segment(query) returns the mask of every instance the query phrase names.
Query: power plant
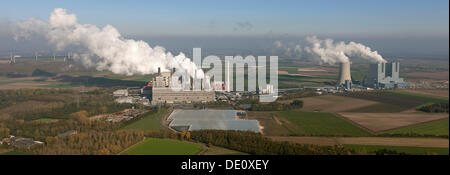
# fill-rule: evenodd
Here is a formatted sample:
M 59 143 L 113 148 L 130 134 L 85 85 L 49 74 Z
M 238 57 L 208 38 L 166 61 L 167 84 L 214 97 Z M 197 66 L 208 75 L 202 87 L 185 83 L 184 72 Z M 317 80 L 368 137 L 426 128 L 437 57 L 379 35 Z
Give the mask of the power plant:
M 344 62 L 340 63 L 338 79 L 337 84 L 337 86 L 341 86 L 344 85 L 349 82 L 351 83 L 351 75 L 350 66 L 350 62 Z
M 370 64 L 368 75 L 364 79 L 361 85 L 372 88 L 383 89 L 406 88 L 408 87 L 408 83 L 404 81 L 404 79 L 399 77 L 400 67 L 400 63 L 397 61 L 393 61 L 395 62 Z M 336 87 L 342 87 L 346 89 L 351 89 L 353 85 L 352 79 L 351 77 L 350 62 L 341 62 L 339 68 L 339 73 L 337 81 Z
M 369 87 L 383 89 L 402 88 L 406 88 L 408 87 L 408 83 L 404 81 L 404 79 L 399 77 L 400 68 L 400 64 L 397 60 L 393 62 L 387 63 L 383 63 L 371 64 L 369 70 L 369 72 L 364 81 L 364 85 Z
M 153 79 L 152 83 L 149 83 L 143 91 L 151 89 L 151 104 L 162 104 L 169 103 L 167 104 L 180 103 L 189 103 L 202 102 L 202 103 L 214 101 L 215 99 L 215 95 L 214 91 L 207 91 L 201 86 L 198 91 L 194 86 L 190 86 L 190 79 L 185 82 L 179 79 L 180 84 L 184 85 L 182 89 L 178 91 L 173 90 L 171 86 L 171 79 L 172 74 L 176 71 L 174 68 L 172 72 L 161 72 L 161 68 L 158 68 L 158 72 L 157 76 Z M 143 92 L 144 94 L 147 93 L 148 92 Z

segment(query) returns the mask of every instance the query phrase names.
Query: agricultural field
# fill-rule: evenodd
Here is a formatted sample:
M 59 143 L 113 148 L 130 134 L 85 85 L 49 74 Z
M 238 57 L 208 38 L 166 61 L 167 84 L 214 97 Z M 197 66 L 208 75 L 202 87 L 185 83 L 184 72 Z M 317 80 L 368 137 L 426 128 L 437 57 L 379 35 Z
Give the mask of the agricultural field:
M 329 85 L 335 83 L 337 77 L 333 76 L 326 76 L 314 77 L 298 75 L 293 75 L 287 74 L 284 75 L 280 74 L 278 78 L 279 84 L 279 88 L 293 88 L 305 86 L 320 86 Z
M 401 90 L 396 90 L 400 92 L 405 92 L 418 94 L 425 95 L 441 97 L 449 97 L 449 89 L 399 89 Z
M 296 133 L 301 133 L 297 125 L 296 125 L 285 118 L 275 113 L 271 112 L 261 112 L 249 111 L 248 114 L 249 119 L 254 120 L 258 120 L 258 121 L 263 128 L 262 131 L 264 135 L 269 136 L 283 136 L 296 135 Z
M 397 146 L 389 146 L 369 145 L 344 145 L 344 147 L 349 148 L 351 148 L 357 150 L 364 150 L 368 153 L 373 153 L 379 150 L 386 149 L 395 151 L 399 153 L 404 153 L 412 155 L 449 155 L 449 149 L 447 148 L 435 148 L 417 147 Z
M 149 138 L 144 141 L 133 146 L 122 153 L 122 155 L 194 155 L 199 153 L 204 149 L 201 145 L 193 143 L 175 140 L 165 139 Z
M 13 64 L 0 64 L 0 90 L 30 89 L 41 88 L 61 88 L 94 87 L 132 86 L 142 86 L 151 79 L 154 75 L 139 75 L 133 76 L 117 75 L 110 72 L 106 72 L 98 71 L 94 68 L 87 68 L 75 62 L 70 61 L 66 62 L 61 61 L 58 57 L 55 62 L 53 59 L 41 58 L 37 61 L 33 59 L 22 58 L 17 60 L 17 63 Z
M 302 111 L 306 111 L 313 112 L 311 111 L 326 112 L 339 112 L 352 110 L 374 105 L 380 103 L 373 101 L 367 100 L 347 97 L 331 95 L 322 95 L 324 96 L 319 96 L 303 98 L 299 99 L 304 102 L 304 107 L 303 105 Z
M 421 105 L 432 102 L 448 102 L 448 98 L 442 97 L 437 97 L 426 95 L 412 93 L 400 91 L 377 91 L 373 92 L 352 92 L 340 94 L 342 96 L 361 99 L 378 102 L 381 104 L 376 104 L 346 111 L 349 112 L 353 112 L 376 113 L 384 113 L 389 112 L 393 113 L 400 112 L 411 109 L 413 109 Z
M 158 112 L 145 116 L 142 118 L 127 125 L 122 128 L 124 130 L 160 130 L 162 129 L 161 124 L 161 117 L 166 113 L 167 109 L 163 108 L 162 108 L 158 110 Z
M 302 137 L 304 136 L 298 137 L 274 136 L 266 136 L 275 141 L 286 141 L 301 144 L 309 144 L 325 146 L 344 145 L 366 145 L 389 146 L 395 146 L 418 147 L 443 148 L 449 149 L 449 143 L 448 139 L 440 138 L 420 138 L 406 137 L 402 138 L 398 137 Z
M 401 113 L 352 113 L 346 112 L 344 113 L 338 113 L 343 117 L 357 124 L 374 132 L 381 132 L 399 128 L 433 121 L 438 120 L 449 118 L 447 113 L 439 114 L 429 114 L 417 112 L 411 113 L 405 113 L 407 112 Z
M 215 146 L 211 146 L 213 147 L 208 147 L 208 149 L 201 155 L 249 155 L 246 153 L 244 153 L 237 151 L 224 148 Z
M 445 120 L 441 120 L 422 124 L 404 128 L 388 131 L 384 133 L 393 134 L 401 134 L 422 135 L 429 135 L 444 136 L 448 136 L 449 134 L 449 119 L 443 119 Z
M 334 115 L 330 113 L 314 112 L 292 111 L 286 112 L 278 112 L 277 114 L 285 118 L 296 125 L 300 131 L 298 134 L 312 135 L 335 136 L 366 136 L 371 135 L 369 132 L 350 123 L 345 120 Z

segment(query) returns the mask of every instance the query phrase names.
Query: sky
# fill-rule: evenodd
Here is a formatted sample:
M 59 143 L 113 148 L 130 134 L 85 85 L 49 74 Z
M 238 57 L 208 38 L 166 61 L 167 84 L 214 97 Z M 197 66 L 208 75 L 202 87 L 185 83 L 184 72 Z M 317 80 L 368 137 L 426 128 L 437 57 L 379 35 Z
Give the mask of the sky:
M 18 21 L 26 20 L 32 17 L 46 21 L 54 8 L 67 8 L 69 13 L 75 13 L 78 17 L 79 22 L 104 26 L 108 24 L 113 25 L 125 36 L 150 39 L 154 38 L 199 37 L 263 37 L 272 36 L 290 38 L 314 35 L 337 38 L 345 40 L 367 40 L 374 41 L 374 47 L 383 48 L 391 40 L 395 40 L 393 47 L 398 44 L 411 44 L 410 42 L 426 41 L 426 43 L 409 46 L 402 49 L 406 51 L 421 49 L 433 53 L 437 51 L 443 53 L 448 52 L 448 44 L 442 47 L 442 43 L 448 43 L 449 34 L 449 0 L 443 0 L 338 0 L 286 0 L 282 1 L 238 0 L 219 1 L 203 0 L 130 0 L 126 1 L 106 0 L 79 0 L 75 1 L 57 0 L 14 0 L 14 1 L 0 1 L 0 25 Z M 0 37 L 9 34 L 5 29 L 0 29 Z

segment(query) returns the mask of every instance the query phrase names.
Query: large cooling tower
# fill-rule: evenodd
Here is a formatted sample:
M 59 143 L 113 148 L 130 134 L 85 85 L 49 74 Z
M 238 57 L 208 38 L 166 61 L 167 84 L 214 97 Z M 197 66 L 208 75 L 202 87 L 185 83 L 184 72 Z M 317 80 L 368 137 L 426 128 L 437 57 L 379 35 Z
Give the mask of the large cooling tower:
M 347 80 L 351 81 L 350 63 L 351 62 L 343 62 L 345 63 L 340 63 L 340 66 L 338 80 L 337 85 L 340 85 L 345 84 L 346 79 Z

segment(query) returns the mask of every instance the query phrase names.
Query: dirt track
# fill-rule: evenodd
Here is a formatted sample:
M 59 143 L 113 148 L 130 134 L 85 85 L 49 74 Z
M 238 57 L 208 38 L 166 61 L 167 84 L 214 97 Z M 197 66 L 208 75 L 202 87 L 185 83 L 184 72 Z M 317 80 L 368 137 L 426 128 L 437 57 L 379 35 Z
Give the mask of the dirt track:
M 449 140 L 441 138 L 407 138 L 385 137 L 339 137 L 335 138 L 327 137 L 294 137 L 272 136 L 267 137 L 275 141 L 285 141 L 302 144 L 310 144 L 326 146 L 340 145 L 347 144 L 370 145 L 400 146 L 423 147 L 449 148 Z

